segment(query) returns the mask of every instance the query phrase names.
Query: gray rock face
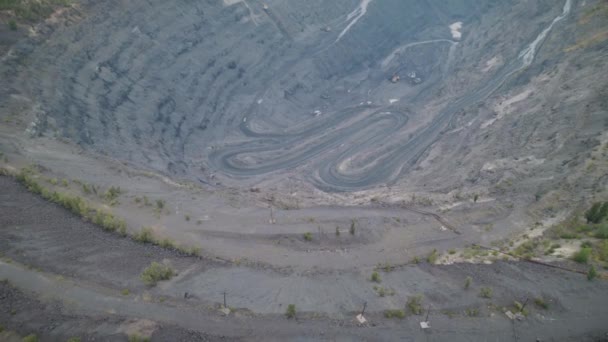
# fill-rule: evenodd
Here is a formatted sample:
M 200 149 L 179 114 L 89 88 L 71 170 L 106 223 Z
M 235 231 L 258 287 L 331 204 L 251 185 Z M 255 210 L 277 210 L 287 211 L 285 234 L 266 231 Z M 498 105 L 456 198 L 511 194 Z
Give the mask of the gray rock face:
M 501 115 L 492 106 L 536 77 L 563 61 L 566 42 L 551 41 L 551 36 L 571 26 L 579 3 L 567 1 L 449 1 L 388 0 L 284 1 L 123 1 L 113 0 L 86 4 L 81 21 L 56 30 L 45 43 L 34 48 L 30 55 L 31 66 L 22 76 L 22 89 L 27 89 L 55 121 L 60 134 L 84 145 L 139 165 L 180 176 L 201 180 L 243 185 L 295 175 L 327 191 L 350 191 L 406 181 L 422 183 L 431 175 L 451 179 L 444 170 L 458 166 L 451 157 L 422 167 L 421 161 L 432 154 L 430 148 L 459 135 L 458 142 L 445 145 L 444 152 L 464 157 L 473 136 L 493 134 L 497 124 L 482 125 L 489 117 Z M 450 187 L 474 170 L 465 168 L 460 176 L 444 185 Z M 445 134 L 461 127 L 461 133 Z M 475 169 L 479 170 L 480 159 L 475 160 Z M 494 146 L 485 153 L 496 154 Z M 540 52 L 550 53 L 538 60 Z

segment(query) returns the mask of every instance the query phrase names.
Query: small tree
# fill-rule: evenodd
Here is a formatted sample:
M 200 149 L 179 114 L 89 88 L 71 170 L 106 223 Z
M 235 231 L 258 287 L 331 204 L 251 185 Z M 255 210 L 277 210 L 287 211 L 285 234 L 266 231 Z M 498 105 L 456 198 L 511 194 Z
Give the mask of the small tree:
M 286 313 L 286 317 L 289 319 L 295 318 L 296 314 L 296 308 L 295 304 L 290 304 L 287 306 Z

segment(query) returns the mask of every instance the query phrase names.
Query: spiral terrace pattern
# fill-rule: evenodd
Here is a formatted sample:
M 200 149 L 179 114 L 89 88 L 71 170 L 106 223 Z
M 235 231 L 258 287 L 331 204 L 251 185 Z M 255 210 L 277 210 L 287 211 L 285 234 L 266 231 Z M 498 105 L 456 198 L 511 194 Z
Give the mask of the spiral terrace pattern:
M 294 170 L 324 191 L 352 191 L 396 182 L 414 166 L 432 143 L 439 139 L 456 113 L 488 97 L 515 73 L 529 65 L 537 48 L 555 23 L 569 14 L 569 0 L 557 18 L 540 33 L 536 32 L 512 33 L 511 60 L 488 76 L 473 82 L 466 92 L 454 92 L 435 113 L 424 112 L 427 102 L 441 98 L 444 85 L 452 79 L 454 67 L 482 54 L 451 39 L 448 25 L 457 20 L 480 27 L 479 18 L 511 7 L 511 2 L 460 0 L 446 5 L 439 1 L 395 0 L 281 1 L 269 2 L 267 8 L 260 3 L 240 1 L 136 1 L 126 4 L 116 0 L 89 5 L 103 7 L 81 24 L 63 28 L 58 38 L 41 48 L 47 50 L 34 60 L 27 87 L 39 97 L 48 115 L 45 129 L 55 130 L 86 145 L 144 166 L 207 182 L 217 172 L 227 181 L 240 182 Z M 411 82 L 389 83 L 392 74 L 411 75 Z M 427 117 L 424 123 L 412 126 L 412 118 Z M 539 12 L 548 4 L 540 0 L 536 6 Z M 384 93 L 397 94 L 398 100 L 389 100 Z

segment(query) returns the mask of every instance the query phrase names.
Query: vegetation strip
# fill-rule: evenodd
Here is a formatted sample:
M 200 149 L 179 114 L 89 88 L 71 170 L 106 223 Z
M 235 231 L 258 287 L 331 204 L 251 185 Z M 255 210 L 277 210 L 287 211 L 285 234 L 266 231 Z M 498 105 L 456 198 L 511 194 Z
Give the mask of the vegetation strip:
M 142 243 L 146 243 L 173 250 L 186 255 L 193 256 L 200 256 L 201 252 L 200 248 L 184 246 L 178 244 L 172 240 L 165 238 L 161 239 L 155 236 L 151 228 L 143 227 L 140 232 L 129 235 L 127 231 L 127 225 L 124 219 L 116 217 L 112 214 L 101 209 L 93 207 L 85 200 L 81 197 L 48 189 L 39 183 L 36 178 L 36 173 L 33 167 L 26 167 L 16 174 L 12 173 L 6 169 L 0 167 L 0 176 L 8 176 L 13 177 L 29 191 L 40 196 L 44 199 L 62 206 L 70 211 L 74 214 L 99 226 L 106 231 L 117 233 L 124 237 L 129 237 L 135 241 Z M 117 191 L 112 186 L 111 197 L 116 197 Z
M 519 256 L 513 254 L 489 247 L 484 246 L 477 244 L 473 244 L 473 246 L 476 246 L 483 249 L 495 251 L 497 252 L 514 258 L 520 260 L 543 266 L 554 268 L 575 273 L 584 274 L 586 275 L 588 273 L 583 271 L 579 270 L 572 269 L 561 266 L 551 264 Z

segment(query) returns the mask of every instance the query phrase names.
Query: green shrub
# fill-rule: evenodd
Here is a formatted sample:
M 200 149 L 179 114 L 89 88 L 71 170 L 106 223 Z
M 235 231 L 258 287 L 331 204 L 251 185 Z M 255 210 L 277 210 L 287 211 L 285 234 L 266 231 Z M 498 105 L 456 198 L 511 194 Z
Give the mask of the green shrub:
M 608 262 L 608 240 L 603 240 L 605 241 L 601 241 L 598 245 L 598 256 L 601 261 Z
M 126 223 L 124 220 L 120 220 L 120 223 L 118 228 L 118 232 L 122 237 L 126 237 L 127 235 L 127 228 Z
M 120 187 L 116 187 L 112 186 L 105 192 L 104 197 L 108 200 L 112 200 L 118 198 L 122 191 Z
M 603 222 L 605 223 L 600 224 L 597 229 L 595 233 L 595 237 L 601 239 L 608 239 L 608 222 Z
M 133 239 L 139 242 L 144 243 L 152 243 L 156 240 L 152 229 L 148 227 L 143 227 L 140 232 L 133 235 Z
M 12 20 L 9 20 L 8 25 L 10 30 L 15 31 L 18 29 L 16 21 L 14 19 L 10 19 Z
M 180 246 L 176 248 L 181 252 L 187 255 L 194 256 L 200 256 L 201 254 L 201 249 L 198 247 L 188 247 Z
M 522 313 L 522 314 L 527 315 L 527 313 L 525 309 L 523 304 L 517 301 L 514 301 L 514 305 L 515 311 Z
M 592 265 L 589 270 L 587 274 L 587 278 L 590 282 L 591 281 L 597 277 L 598 275 L 596 270 L 594 266 Z
M 387 310 L 384 312 L 384 316 L 387 318 L 396 318 L 401 319 L 405 318 L 405 313 L 404 311 L 399 309 L 394 309 L 396 310 Z
M 158 245 L 163 248 L 172 249 L 176 249 L 176 243 L 173 241 L 167 238 L 164 238 L 158 242 Z
M 469 317 L 477 317 L 479 314 L 479 309 L 477 308 L 467 308 L 465 311 L 466 315 Z
M 286 317 L 289 319 L 295 318 L 296 316 L 296 308 L 295 304 L 290 304 L 287 306 L 286 313 Z
M 164 200 L 160 199 L 159 199 L 157 200 L 156 201 L 156 205 L 159 210 L 161 210 L 165 207 L 166 203 Z
M 429 255 L 427 258 L 427 261 L 432 264 L 433 264 L 437 261 L 438 257 L 438 252 L 435 248 Z
M 121 292 L 122 295 L 124 296 L 128 296 L 130 294 L 130 290 L 128 289 L 123 289 Z
M 583 247 L 577 252 L 572 256 L 572 260 L 573 260 L 578 263 L 582 263 L 584 264 L 588 263 L 589 257 L 592 251 L 592 249 L 588 247 Z
M 303 237 L 305 241 L 312 241 L 312 233 L 308 232 L 307 232 L 303 234 Z
M 128 342 L 150 342 L 150 338 L 148 337 L 143 337 L 139 335 L 135 334 L 133 334 L 128 336 Z
M 33 334 L 30 334 L 22 339 L 22 342 L 38 342 L 39 339 L 38 339 L 37 335 Z
M 530 240 L 523 243 L 516 248 L 513 253 L 518 256 L 522 257 L 523 258 L 529 259 L 534 256 L 535 251 L 539 244 L 539 242 L 534 240 Z
M 558 236 L 562 239 L 574 240 L 572 239 L 579 239 L 580 237 L 580 235 L 575 233 L 569 232 L 564 232 Z
M 492 288 L 488 287 L 484 287 L 480 289 L 480 297 L 485 298 L 491 298 L 493 294 L 493 292 Z
M 417 315 L 421 315 L 423 311 L 422 306 L 422 296 L 420 295 L 415 295 L 417 296 L 412 296 L 408 297 L 407 304 L 408 307 L 411 313 Z
M 68 339 L 67 342 L 81 342 L 81 339 L 77 337 L 72 337 Z
M 167 280 L 173 277 L 174 273 L 172 269 L 168 266 L 156 262 L 152 262 L 151 265 L 146 268 L 142 273 L 140 277 L 143 282 L 148 285 L 152 286 L 156 285 L 157 281 Z
M 356 229 L 355 224 L 356 226 L 356 221 L 353 219 L 351 222 L 350 228 L 349 231 L 351 235 L 355 235 L 355 231 Z
M 538 297 L 534 299 L 534 301 L 535 305 L 540 308 L 545 310 L 548 309 L 548 305 L 545 300 L 541 297 Z
M 608 218 L 608 202 L 597 202 L 592 205 L 592 207 L 585 213 L 585 217 L 589 223 L 596 223 L 594 224 L 600 223 L 603 219 Z
M 91 194 L 91 192 L 92 192 L 90 187 L 86 183 L 82 183 L 82 191 L 86 194 Z
M 381 282 L 381 280 L 380 276 L 378 272 L 374 271 L 371 276 L 370 280 L 374 282 L 379 283 Z
M 104 230 L 113 232 L 118 230 L 121 234 L 126 235 L 126 222 L 122 219 L 114 217 L 112 214 L 105 212 L 101 210 L 97 210 L 93 218 L 93 223 L 94 223 L 102 227 Z
M 12 176 L 12 174 L 8 169 L 4 168 L 0 168 L 0 176 Z
M 593 226 L 589 225 L 577 225 L 574 230 L 579 233 L 585 233 L 589 232 L 593 230 Z

